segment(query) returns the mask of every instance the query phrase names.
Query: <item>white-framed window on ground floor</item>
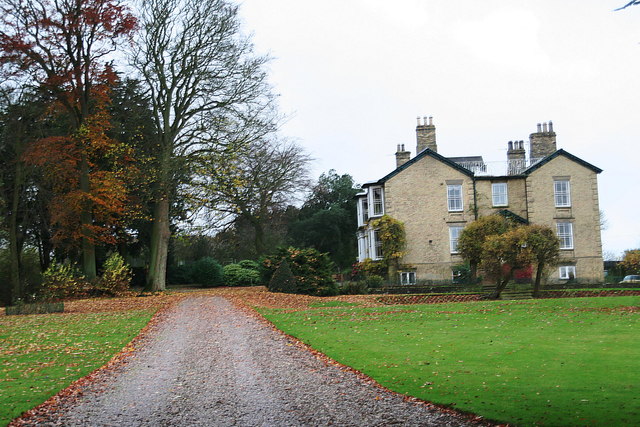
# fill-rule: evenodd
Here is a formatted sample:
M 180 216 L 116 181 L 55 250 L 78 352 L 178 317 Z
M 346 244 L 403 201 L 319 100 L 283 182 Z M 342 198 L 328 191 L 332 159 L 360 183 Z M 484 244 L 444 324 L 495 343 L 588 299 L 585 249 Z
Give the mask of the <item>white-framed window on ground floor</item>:
M 384 257 L 382 247 L 382 241 L 380 237 L 380 234 L 378 230 L 374 230 L 373 233 L 373 242 L 374 246 L 373 251 L 374 259 L 376 260 L 381 259 Z
M 559 278 L 565 280 L 575 279 L 576 277 L 576 267 L 572 265 L 567 265 L 565 266 L 560 266 L 559 269 Z
M 400 284 L 403 285 L 415 285 L 416 283 L 416 273 L 412 271 L 408 272 L 400 272 Z

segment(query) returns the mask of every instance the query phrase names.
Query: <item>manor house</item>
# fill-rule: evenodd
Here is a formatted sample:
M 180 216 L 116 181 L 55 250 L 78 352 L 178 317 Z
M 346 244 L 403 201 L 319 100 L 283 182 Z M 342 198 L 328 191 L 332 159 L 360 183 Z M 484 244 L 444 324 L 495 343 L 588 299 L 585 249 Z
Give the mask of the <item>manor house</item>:
M 479 217 L 496 213 L 508 216 L 520 222 L 546 225 L 556 230 L 560 240 L 561 262 L 549 273 L 548 283 L 561 283 L 571 279 L 584 283 L 603 282 L 603 271 L 597 177 L 601 169 L 561 149 L 556 149 L 556 135 L 552 122 L 538 124 L 535 132 L 530 134 L 527 153 L 524 141 L 508 141 L 507 158 L 502 162 L 485 162 L 481 156 L 459 157 L 445 157 L 438 153 L 435 126 L 431 117 L 424 117 L 416 126 L 417 144 L 415 157 L 402 145 L 398 145 L 396 155 L 396 169 L 380 179 L 363 185 L 363 190 L 358 196 L 358 241 L 359 259 L 382 259 L 381 244 L 376 231 L 369 225 L 368 220 L 386 214 L 405 223 L 407 242 L 406 254 L 402 261 L 404 268 L 399 273 L 399 283 L 406 284 L 428 281 L 449 282 L 455 273 L 451 268 L 464 263 L 457 250 L 457 238 L 466 225 Z

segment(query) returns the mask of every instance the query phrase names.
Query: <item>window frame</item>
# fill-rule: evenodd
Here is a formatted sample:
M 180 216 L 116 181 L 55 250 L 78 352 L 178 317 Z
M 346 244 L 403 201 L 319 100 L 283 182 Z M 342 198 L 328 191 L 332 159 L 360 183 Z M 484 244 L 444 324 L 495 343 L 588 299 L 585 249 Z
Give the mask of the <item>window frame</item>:
M 459 254 L 458 247 L 458 243 L 460 235 L 460 234 L 464 228 L 464 226 L 456 225 L 451 225 L 453 226 L 449 226 L 449 236 L 450 250 L 450 254 Z M 456 230 L 456 234 L 454 239 L 454 230 Z M 455 243 L 455 248 L 454 245 L 454 241 Z
M 370 259 L 376 260 L 380 260 L 384 258 L 382 247 L 382 241 L 379 235 L 379 230 L 374 229 L 372 232 L 372 243 L 371 241 L 372 246 L 371 255 L 373 255 Z
M 556 234 L 560 242 L 559 250 L 574 250 L 573 227 L 573 223 L 568 221 L 562 221 L 556 223 Z M 564 230 L 560 230 L 564 228 Z
M 559 266 L 559 279 L 562 280 L 569 280 L 571 279 L 570 272 L 571 274 L 572 272 L 574 280 L 577 276 L 576 273 L 576 266 L 574 265 L 562 265 L 564 266 Z M 563 276 L 563 272 L 565 273 Z
M 368 218 L 383 216 L 385 211 L 384 206 L 384 190 L 382 186 L 378 186 L 374 187 L 370 187 L 369 191 L 368 210 L 369 213 Z M 376 208 L 377 204 L 381 208 L 379 213 L 376 212 Z M 378 190 L 380 196 L 378 199 L 375 195 Z
M 464 209 L 464 201 L 462 188 L 462 184 L 447 184 L 447 204 L 448 212 L 462 212 Z M 455 194 L 456 191 L 459 194 Z M 459 201 L 459 207 L 457 206 Z
M 369 219 L 368 210 L 368 202 L 367 197 L 359 197 L 357 206 L 358 210 L 358 226 L 364 226 L 368 220 Z
M 417 279 L 415 271 L 401 271 L 400 273 L 399 271 L 400 281 L 400 285 L 403 286 L 408 286 L 417 284 L 416 279 Z M 408 280 L 404 280 L 406 276 Z M 410 279 L 412 278 L 413 280 Z
M 491 183 L 492 193 L 492 207 L 501 207 L 508 206 L 508 183 L 504 182 Z M 504 203 L 496 203 L 496 196 L 504 196 Z M 497 193 L 495 189 L 499 187 L 504 187 L 504 193 Z
M 559 179 L 554 179 L 554 204 L 556 208 L 562 208 L 571 207 L 571 187 L 569 179 L 561 178 L 563 179 L 557 178 Z M 559 188 L 559 186 L 563 186 L 566 188 Z

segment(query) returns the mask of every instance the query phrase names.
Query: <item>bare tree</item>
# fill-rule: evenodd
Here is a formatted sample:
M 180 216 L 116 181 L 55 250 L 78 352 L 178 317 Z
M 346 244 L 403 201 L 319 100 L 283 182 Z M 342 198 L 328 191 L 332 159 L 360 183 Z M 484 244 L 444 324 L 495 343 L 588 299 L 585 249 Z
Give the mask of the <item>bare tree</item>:
M 309 188 L 311 183 L 308 174 L 308 169 L 311 158 L 295 143 L 278 140 L 268 139 L 255 142 L 233 160 L 228 159 L 203 165 L 200 176 L 199 191 L 203 205 L 216 212 L 222 213 L 232 220 L 242 220 L 250 223 L 254 231 L 254 248 L 257 255 L 264 253 L 264 234 L 265 226 L 276 212 L 295 201 L 297 197 Z
M 170 209 L 178 194 L 178 190 L 192 187 L 180 185 L 187 183 L 193 175 L 190 170 L 196 158 L 205 159 L 211 156 L 232 155 L 240 147 L 262 137 L 273 130 L 273 98 L 267 85 L 263 68 L 269 58 L 254 55 L 250 41 L 240 35 L 236 7 L 224 0 L 140 0 L 141 30 L 132 61 L 149 88 L 158 135 L 157 140 L 157 161 L 154 169 L 155 201 L 150 248 L 151 255 L 147 285 L 148 290 L 161 290 L 165 288 L 167 254 L 170 235 Z

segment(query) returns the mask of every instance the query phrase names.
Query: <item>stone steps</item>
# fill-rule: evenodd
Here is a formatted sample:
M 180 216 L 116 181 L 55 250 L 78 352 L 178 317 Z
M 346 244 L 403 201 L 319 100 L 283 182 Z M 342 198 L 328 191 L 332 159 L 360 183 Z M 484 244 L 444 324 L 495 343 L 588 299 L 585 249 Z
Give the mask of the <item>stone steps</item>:
M 512 284 L 509 284 L 502 292 L 500 296 L 500 300 L 517 300 L 532 299 L 532 288 L 528 287 L 522 288 L 519 285 L 517 289 L 514 289 Z M 488 294 L 493 292 L 497 286 L 493 285 L 483 285 L 483 292 Z

